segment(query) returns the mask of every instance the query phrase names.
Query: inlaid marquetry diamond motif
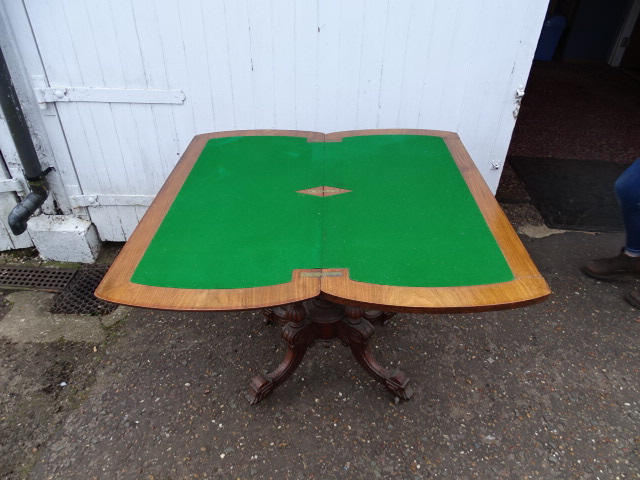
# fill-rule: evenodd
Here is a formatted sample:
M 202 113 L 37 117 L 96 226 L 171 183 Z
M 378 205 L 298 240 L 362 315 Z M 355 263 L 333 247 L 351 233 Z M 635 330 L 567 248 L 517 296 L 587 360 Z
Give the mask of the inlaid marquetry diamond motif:
M 333 187 L 327 186 L 321 186 L 297 191 L 299 193 L 323 197 L 331 196 L 351 192 L 350 190 Z

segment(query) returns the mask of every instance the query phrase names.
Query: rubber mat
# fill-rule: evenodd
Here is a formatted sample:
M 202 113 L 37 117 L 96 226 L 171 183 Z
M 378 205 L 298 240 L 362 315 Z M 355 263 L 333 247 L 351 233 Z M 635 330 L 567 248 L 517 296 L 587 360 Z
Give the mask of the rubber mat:
M 108 270 L 108 265 L 94 264 L 90 265 L 83 265 L 82 267 L 68 284 L 56 297 L 53 305 L 50 310 L 51 313 L 102 315 L 110 313 L 117 308 L 116 304 L 106 302 L 94 296 L 94 292 L 100 282 Z
M 616 196 L 614 190 L 614 183 L 627 166 L 622 163 L 569 159 L 523 157 L 509 157 L 508 161 L 518 176 L 522 180 L 529 195 L 549 228 L 602 232 L 620 232 L 624 229 Z

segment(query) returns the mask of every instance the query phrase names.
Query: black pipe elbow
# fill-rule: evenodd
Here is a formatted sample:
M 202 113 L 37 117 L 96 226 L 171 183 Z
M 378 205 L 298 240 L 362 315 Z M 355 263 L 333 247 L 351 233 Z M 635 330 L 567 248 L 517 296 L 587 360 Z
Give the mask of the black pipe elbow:
M 13 208 L 8 217 L 8 223 L 14 235 L 19 235 L 25 232 L 27 228 L 27 222 L 31 215 L 39 208 L 40 208 L 47 198 L 48 192 L 43 182 L 39 182 L 36 184 L 30 184 L 31 191 L 24 200 Z
M 24 200 L 13 208 L 8 217 L 7 221 L 14 235 L 20 235 L 26 231 L 28 218 L 42 205 L 48 196 L 47 185 L 44 177 L 54 168 L 50 167 L 43 171 L 34 145 L 16 92 L 11 79 L 11 75 L 3 54 L 0 48 L 0 105 L 14 142 L 20 159 L 24 168 L 25 176 L 29 184 L 31 191 Z

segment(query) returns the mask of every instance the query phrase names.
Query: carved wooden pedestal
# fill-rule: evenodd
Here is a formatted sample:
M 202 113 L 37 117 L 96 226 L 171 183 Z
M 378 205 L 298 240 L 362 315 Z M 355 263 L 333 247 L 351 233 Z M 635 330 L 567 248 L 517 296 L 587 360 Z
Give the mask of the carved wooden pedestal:
M 392 393 L 402 399 L 407 400 L 413 395 L 413 390 L 408 384 L 409 380 L 402 371 L 390 371 L 378 364 L 368 349 L 368 343 L 375 330 L 370 322 L 383 323 L 394 314 L 383 312 L 367 312 L 360 308 L 341 305 L 317 298 L 311 300 L 278 308 L 264 310 L 263 313 L 270 322 L 277 322 L 283 326 L 282 335 L 288 346 L 285 358 L 275 370 L 265 375 L 260 374 L 252 379 L 249 392 L 246 397 L 251 404 L 256 404 L 268 396 L 281 384 L 289 378 L 299 365 L 308 349 L 316 340 L 325 341 L 337 339 L 350 348 L 353 355 L 366 372 L 383 385 Z

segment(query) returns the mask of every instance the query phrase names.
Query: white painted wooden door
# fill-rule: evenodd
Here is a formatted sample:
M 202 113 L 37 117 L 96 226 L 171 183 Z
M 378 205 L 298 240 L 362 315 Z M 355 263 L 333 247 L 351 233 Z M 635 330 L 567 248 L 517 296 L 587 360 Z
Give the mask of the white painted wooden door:
M 326 132 L 364 128 L 425 128 L 457 131 L 492 189 L 497 186 L 514 123 L 518 87 L 526 83 L 548 0 L 325 0 L 318 2 L 291 0 L 113 0 L 78 2 L 70 0 L 23 0 L 23 4 L 45 74 L 34 80 L 40 87 L 51 87 L 38 93 L 40 100 L 64 100 L 49 104 L 42 114 L 58 116 L 63 136 L 51 132 L 53 121 L 46 124 L 52 143 L 65 141 L 77 180 L 71 175 L 64 186 L 72 204 L 86 206 L 103 240 L 125 240 L 195 133 L 239 129 L 296 129 Z M 176 103 L 121 103 L 125 90 L 138 90 L 136 102 L 142 102 L 156 91 L 184 92 L 184 101 Z M 80 91 L 94 96 L 91 101 L 73 101 Z

